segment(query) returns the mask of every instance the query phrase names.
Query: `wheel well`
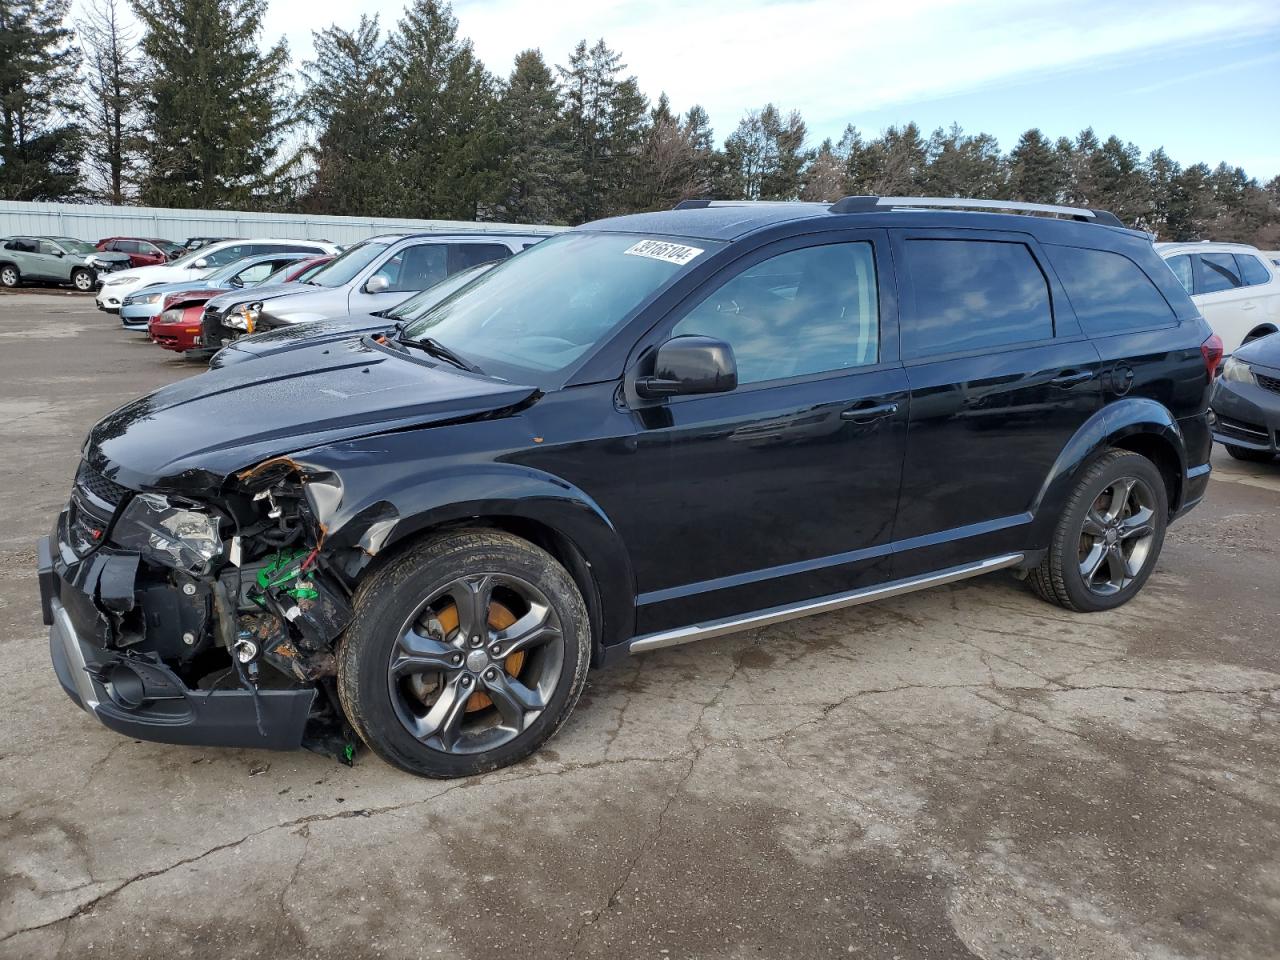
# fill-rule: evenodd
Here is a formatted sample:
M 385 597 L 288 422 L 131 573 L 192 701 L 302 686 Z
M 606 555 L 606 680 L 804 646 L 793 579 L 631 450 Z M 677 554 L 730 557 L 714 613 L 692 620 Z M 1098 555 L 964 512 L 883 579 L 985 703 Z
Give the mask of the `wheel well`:
M 1154 463 L 1159 470 L 1164 481 L 1170 512 L 1174 511 L 1180 500 L 1182 477 L 1181 465 L 1173 446 L 1164 438 L 1151 434 L 1135 434 L 1118 439 L 1113 445 L 1114 448 L 1127 450 L 1143 456 Z
M 598 588 L 588 562 L 577 546 L 561 532 L 541 522 L 523 517 L 498 515 L 468 518 L 444 523 L 421 530 L 400 542 L 393 545 L 376 559 L 376 563 L 385 563 L 412 544 L 446 530 L 484 528 L 500 530 L 525 540 L 547 551 L 566 569 L 574 580 L 587 606 L 593 640 L 593 662 L 598 663 L 602 648 L 601 643 L 603 618 L 602 603 Z M 368 576 L 369 568 L 362 575 Z
M 1247 343 L 1260 338 L 1277 332 L 1277 328 L 1271 324 L 1264 324 L 1255 328 L 1244 337 L 1242 344 Z

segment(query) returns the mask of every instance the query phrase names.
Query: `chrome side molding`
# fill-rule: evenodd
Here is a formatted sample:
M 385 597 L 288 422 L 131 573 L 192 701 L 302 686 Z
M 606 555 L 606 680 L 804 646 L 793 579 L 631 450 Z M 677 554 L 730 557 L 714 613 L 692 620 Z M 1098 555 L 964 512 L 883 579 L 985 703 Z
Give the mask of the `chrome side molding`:
M 948 568 L 932 573 L 793 604 L 774 607 L 748 614 L 645 635 L 632 639 L 628 645 L 629 653 L 634 654 L 770 625 L 811 615 L 819 614 L 962 580 L 1018 565 L 1024 560 L 1024 553 L 1011 553 L 968 564 Z

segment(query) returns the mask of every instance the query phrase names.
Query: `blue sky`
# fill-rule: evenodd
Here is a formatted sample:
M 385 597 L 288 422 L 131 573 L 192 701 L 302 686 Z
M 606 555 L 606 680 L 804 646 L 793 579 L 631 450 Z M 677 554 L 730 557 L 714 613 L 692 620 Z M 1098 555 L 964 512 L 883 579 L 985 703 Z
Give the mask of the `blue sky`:
M 455 14 L 488 68 L 505 76 L 517 51 L 538 46 L 551 63 L 563 62 L 576 40 L 602 38 L 619 50 L 652 99 L 665 90 L 678 110 L 697 102 L 707 108 L 719 139 L 730 133 L 745 110 L 769 102 L 803 112 L 815 143 L 853 123 L 868 134 L 913 119 L 927 130 L 957 122 L 970 132 L 990 131 L 1007 151 L 1023 130 L 1038 125 L 1048 136 L 1073 135 L 1086 126 L 1136 142 L 1144 153 L 1161 144 L 1180 163 L 1228 161 L 1264 181 L 1280 173 L 1280 1 L 1268 0 L 876 0 L 455 0 Z M 310 31 L 333 20 L 349 28 L 363 12 L 379 14 L 385 27 L 398 20 L 405 0 L 364 0 L 342 5 L 315 5 L 313 0 L 270 0 L 264 43 L 286 35 L 296 60 L 312 54 Z

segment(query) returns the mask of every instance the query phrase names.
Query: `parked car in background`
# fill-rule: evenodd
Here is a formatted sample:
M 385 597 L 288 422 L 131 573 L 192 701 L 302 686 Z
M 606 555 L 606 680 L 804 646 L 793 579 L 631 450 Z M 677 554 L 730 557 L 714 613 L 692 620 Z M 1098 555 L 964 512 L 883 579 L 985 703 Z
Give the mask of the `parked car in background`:
M 166 298 L 177 292 L 190 292 L 192 300 L 198 298 L 201 305 L 210 298 L 224 291 L 256 286 L 283 268 L 307 258 L 308 254 L 282 251 L 244 257 L 214 271 L 202 278 L 145 287 L 124 298 L 119 312 L 122 328 L 146 330 L 151 319 L 163 311 Z
M 217 242 L 237 238 L 215 237 L 188 237 L 181 246 L 188 251 L 193 251 Z
M 1255 247 L 1241 244 L 1205 242 L 1156 244 L 1157 251 L 1173 271 L 1213 329 L 1223 341 L 1225 355 L 1231 355 L 1242 345 L 1280 329 L 1280 268 Z
M 336 250 L 332 244 L 321 241 L 303 241 L 283 239 L 254 239 L 250 240 L 230 240 L 212 244 L 187 254 L 168 264 L 130 269 L 114 273 L 106 279 L 96 299 L 99 309 L 115 312 L 120 309 L 124 299 L 141 288 L 170 283 L 179 283 L 199 280 L 215 270 L 248 256 L 270 253 L 334 254 Z
M 17 236 L 0 239 L 0 286 L 13 288 L 27 282 L 69 284 L 82 293 L 92 291 L 102 276 L 127 267 L 129 259 L 122 254 L 102 252 L 86 241 L 63 237 Z
M 1272 462 L 1280 452 L 1280 333 L 1256 339 L 1238 349 L 1225 363 L 1222 373 L 1215 382 L 1211 400 L 1214 439 L 1223 444 L 1230 455 L 1237 460 L 1256 462 Z
M 1207 402 L 1222 346 L 1148 240 L 1105 211 L 988 201 L 858 197 L 831 204 L 698 204 L 584 224 L 501 263 L 391 336 L 321 344 L 175 382 L 110 413 L 87 437 L 69 503 L 35 553 L 55 677 L 75 704 L 121 735 L 170 743 L 294 749 L 346 721 L 384 761 L 420 776 L 468 777 L 522 760 L 558 731 L 582 694 L 590 665 L 1012 569 L 1045 601 L 1079 613 L 1113 610 L 1137 596 L 1158 564 L 1167 528 L 1202 500 L 1211 474 Z
M 207 358 L 211 351 L 202 347 L 200 321 L 204 306 L 208 299 L 219 294 L 221 290 L 215 287 L 174 292 L 165 296 L 156 315 L 152 316 L 148 324 L 148 334 L 153 341 L 167 349 L 189 354 L 188 359 Z M 262 284 L 296 266 L 292 263 L 258 280 L 253 279 L 253 272 L 262 268 L 263 262 L 245 265 L 244 260 L 227 269 L 238 271 L 230 280 L 224 281 L 230 289 L 237 289 L 241 286 L 254 287 Z M 271 260 L 283 256 L 301 256 L 300 255 L 267 255 Z M 237 278 L 241 280 L 240 284 L 234 283 Z
M 236 339 L 218 351 L 209 361 L 210 368 L 215 369 L 252 359 L 284 353 L 319 343 L 328 343 L 393 330 L 398 326 L 416 319 L 440 302 L 453 295 L 479 276 L 491 269 L 500 261 L 493 261 L 473 266 L 455 274 L 388 310 L 370 314 L 358 314 L 272 328 Z
M 542 236 L 522 234 L 470 234 L 421 233 L 380 235 L 350 247 L 305 285 L 254 308 L 259 321 L 273 327 L 352 314 L 366 314 L 391 307 L 459 271 L 475 264 L 505 259 L 542 240 Z M 237 333 L 252 332 L 242 327 Z
M 172 241 L 150 238 L 115 237 L 98 240 L 97 250 L 124 254 L 128 257 L 130 266 L 135 267 L 149 266 L 163 264 L 180 257 L 184 251 L 182 245 Z

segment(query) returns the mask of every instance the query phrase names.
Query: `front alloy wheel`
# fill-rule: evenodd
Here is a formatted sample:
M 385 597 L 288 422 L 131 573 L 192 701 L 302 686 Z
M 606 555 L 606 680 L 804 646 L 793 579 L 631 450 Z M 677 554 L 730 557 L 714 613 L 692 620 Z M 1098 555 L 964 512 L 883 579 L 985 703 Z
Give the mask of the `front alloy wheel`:
M 76 290 L 83 292 L 88 292 L 92 290 L 94 285 L 94 277 L 88 270 L 77 270 L 72 273 L 71 278 L 72 283 Z
M 560 727 L 575 705 L 583 687 L 591 646 L 589 619 L 577 585 L 565 569 L 545 551 L 515 536 L 492 530 L 460 530 L 423 541 L 377 571 L 356 591 L 354 620 L 344 636 L 339 656 L 339 692 L 346 715 L 360 736 L 383 759 L 410 772 L 431 777 L 465 776 L 513 763 L 531 753 Z

